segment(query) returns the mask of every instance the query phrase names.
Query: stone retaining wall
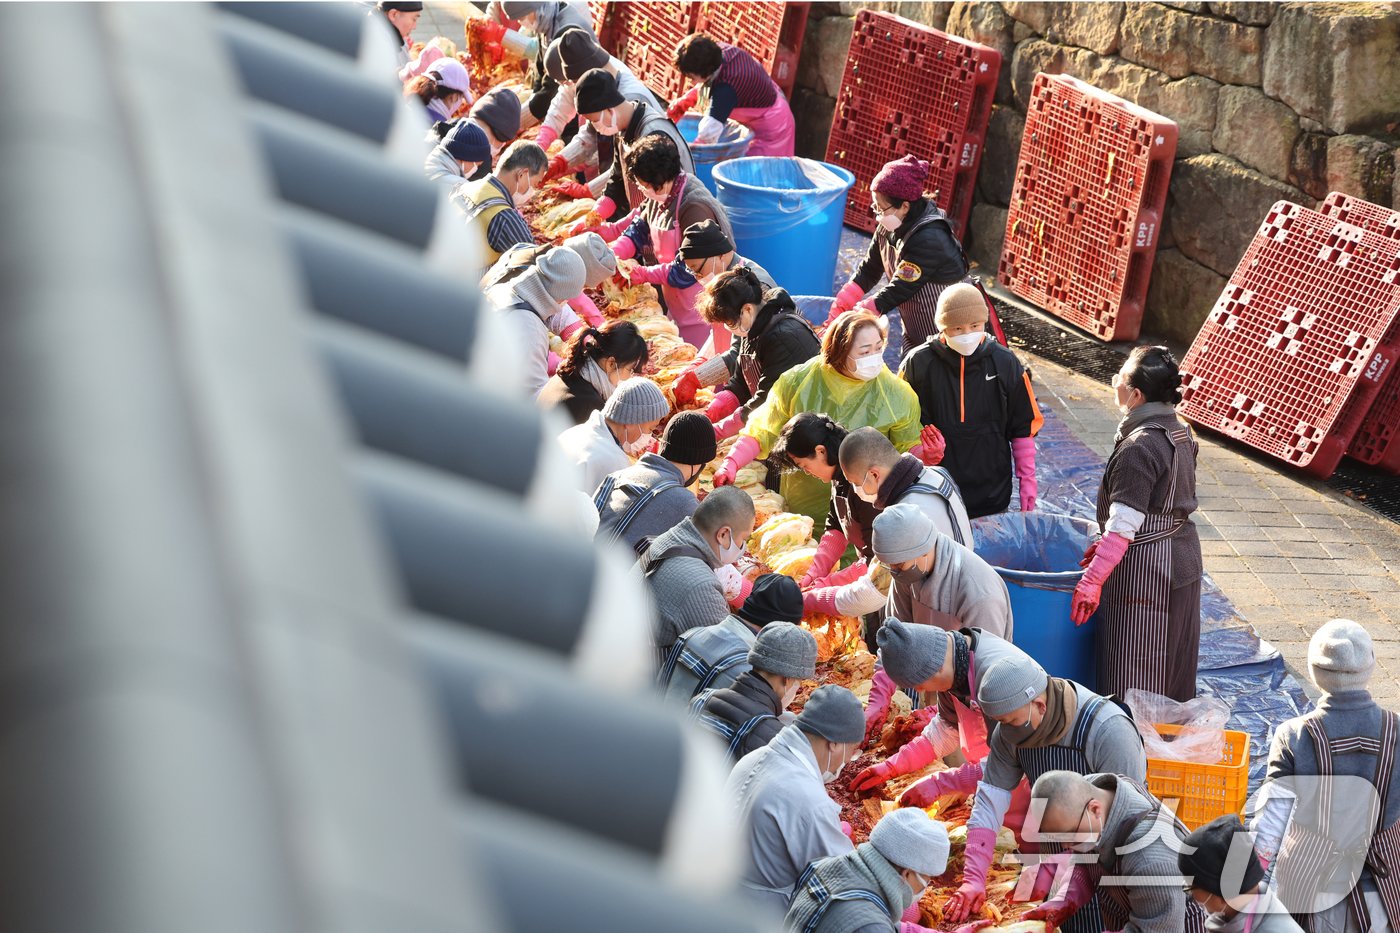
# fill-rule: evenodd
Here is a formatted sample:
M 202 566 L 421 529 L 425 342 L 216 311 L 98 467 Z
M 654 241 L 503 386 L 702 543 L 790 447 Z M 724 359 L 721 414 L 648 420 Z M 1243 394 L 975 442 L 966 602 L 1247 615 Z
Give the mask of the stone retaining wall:
M 999 256 L 1028 95 L 1036 72 L 1067 73 L 1177 121 L 1181 132 L 1163 234 L 1157 254 L 1143 330 L 1150 335 L 1186 344 L 1194 337 L 1271 203 L 1282 198 L 1312 206 L 1331 189 L 1400 208 L 1400 3 L 1135 2 L 1131 3 L 937 2 L 813 3 L 793 99 L 799 155 L 823 158 L 856 12 L 866 8 L 888 11 L 998 49 L 1004 60 L 981 169 L 966 247 L 983 268 L 994 272 Z

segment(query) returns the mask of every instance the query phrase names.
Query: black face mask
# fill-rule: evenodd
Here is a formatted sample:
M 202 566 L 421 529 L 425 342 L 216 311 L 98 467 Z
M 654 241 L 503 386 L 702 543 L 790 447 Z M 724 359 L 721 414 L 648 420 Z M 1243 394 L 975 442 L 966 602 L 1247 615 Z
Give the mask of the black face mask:
M 694 484 L 699 478 L 703 470 L 703 466 L 682 483 L 684 487 L 688 487 Z

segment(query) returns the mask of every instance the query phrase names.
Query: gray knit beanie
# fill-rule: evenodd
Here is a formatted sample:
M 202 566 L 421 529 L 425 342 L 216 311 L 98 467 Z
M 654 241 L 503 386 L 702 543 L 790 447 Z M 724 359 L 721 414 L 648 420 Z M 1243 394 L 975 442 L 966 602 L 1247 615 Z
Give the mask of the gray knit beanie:
M 977 687 L 977 701 L 983 712 L 991 718 L 1008 714 L 1030 702 L 1046 690 L 1048 686 L 1048 675 L 1040 665 L 1031 659 L 1005 658 L 995 663 L 981 673 Z
M 1327 693 L 1365 689 L 1374 670 L 1376 660 L 1371 637 L 1364 627 L 1352 620 L 1334 619 L 1323 625 L 1311 639 L 1308 652 L 1308 662 L 1311 678 L 1318 688 Z
M 892 811 L 880 820 L 870 834 L 869 841 L 879 854 L 898 869 L 909 869 L 927 877 L 938 877 L 946 871 L 950 845 L 945 825 L 930 818 L 925 810 L 915 807 L 907 807 Z
M 809 679 L 814 676 L 817 654 L 816 640 L 811 633 L 797 625 L 785 622 L 775 622 L 767 625 L 760 631 L 755 642 L 748 655 L 748 662 L 755 670 L 798 679 Z
M 914 687 L 924 683 L 938 673 L 945 661 L 947 653 L 948 635 L 946 631 L 931 625 L 907 623 L 894 618 L 888 618 L 876 634 L 880 657 L 886 674 L 900 687 Z
M 617 257 L 600 235 L 594 232 L 587 232 L 566 239 L 560 244 L 576 253 L 583 260 L 585 268 L 585 287 L 596 288 L 615 273 L 617 269 Z
M 652 380 L 641 377 L 632 377 L 618 384 L 603 406 L 602 413 L 605 420 L 624 425 L 638 425 L 658 421 L 669 413 L 670 407 L 663 393 Z
M 864 709 L 859 699 L 848 688 L 828 684 L 818 688 L 812 693 L 803 709 L 797 717 L 796 723 L 802 731 L 819 736 L 835 743 L 852 744 L 861 742 L 865 735 Z
M 574 250 L 556 248 L 543 253 L 532 266 L 514 280 L 513 290 L 528 302 L 542 320 L 546 321 L 559 312 L 561 303 L 579 295 L 585 287 L 585 263 Z
M 922 557 L 932 549 L 936 532 L 933 523 L 919 507 L 909 504 L 899 504 L 884 509 L 873 521 L 872 547 L 877 557 L 886 564 L 902 563 Z

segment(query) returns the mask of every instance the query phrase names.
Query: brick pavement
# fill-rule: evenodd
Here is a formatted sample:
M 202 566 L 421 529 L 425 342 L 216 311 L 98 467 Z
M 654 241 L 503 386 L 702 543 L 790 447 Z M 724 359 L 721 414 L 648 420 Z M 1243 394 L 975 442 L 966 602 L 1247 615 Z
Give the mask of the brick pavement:
M 1400 707 L 1400 526 L 1378 517 L 1357 504 L 1302 477 L 1293 476 L 1237 450 L 1202 431 L 1197 481 L 1200 509 L 1196 515 L 1206 570 L 1248 622 L 1282 654 L 1289 668 L 1311 692 L 1306 665 L 1307 643 L 1313 631 L 1330 618 L 1342 616 L 1364 623 L 1374 638 L 1379 667 L 1371 691 L 1383 704 Z M 1105 457 L 1111 450 L 1119 416 L 1110 387 L 1048 361 L 1031 357 L 1039 400 L 1054 409 L 1082 442 Z

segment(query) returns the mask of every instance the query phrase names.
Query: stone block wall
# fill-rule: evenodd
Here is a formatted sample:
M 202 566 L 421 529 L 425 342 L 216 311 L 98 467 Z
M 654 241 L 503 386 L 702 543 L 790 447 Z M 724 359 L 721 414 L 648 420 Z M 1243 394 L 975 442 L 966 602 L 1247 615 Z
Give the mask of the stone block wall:
M 1144 323 L 1145 334 L 1185 344 L 1194 337 L 1271 203 L 1283 198 L 1310 206 L 1334 189 L 1400 209 L 1400 4 L 1356 2 L 1104 2 L 813 2 L 793 99 L 799 155 L 823 158 L 856 13 L 861 9 L 881 9 L 999 49 L 1004 59 L 965 246 L 985 270 L 996 272 L 1028 98 L 1036 72 L 1067 73 L 1177 121 L 1180 139 Z

